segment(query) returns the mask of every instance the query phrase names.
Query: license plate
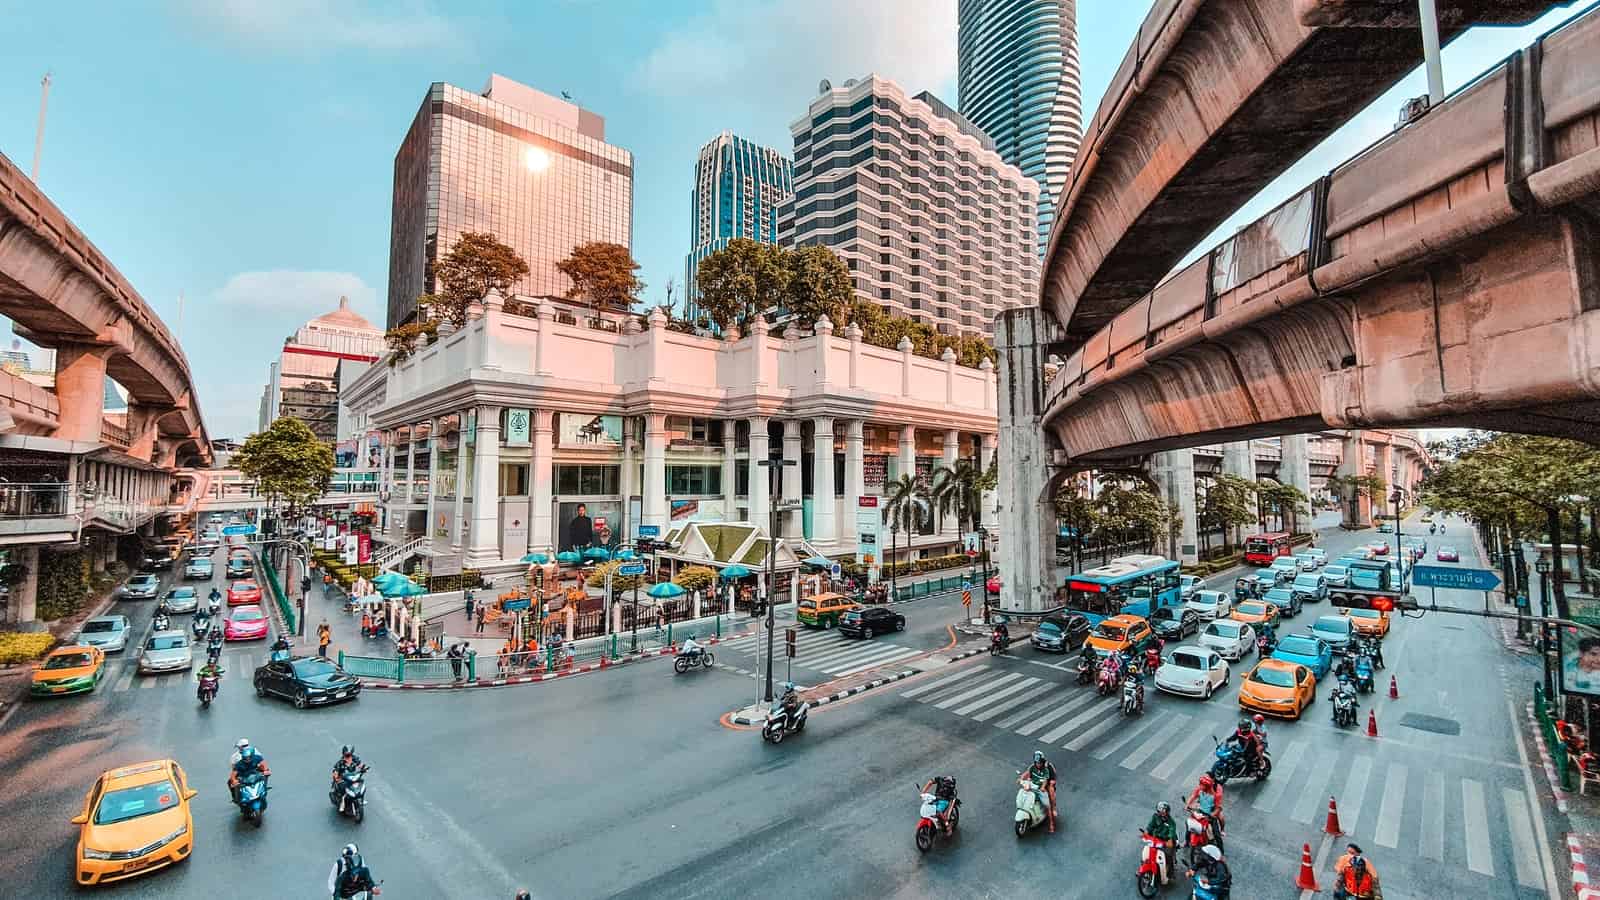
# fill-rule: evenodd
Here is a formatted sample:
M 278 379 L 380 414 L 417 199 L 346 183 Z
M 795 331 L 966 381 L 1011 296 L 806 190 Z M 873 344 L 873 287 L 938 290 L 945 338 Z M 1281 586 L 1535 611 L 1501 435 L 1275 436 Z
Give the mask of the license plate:
M 334 699 L 341 699 L 345 697 L 347 692 L 343 691 L 339 691 L 334 695 Z
M 150 860 L 137 860 L 126 864 L 121 868 L 125 872 L 130 872 L 139 870 L 149 865 Z
M 60 686 L 56 687 L 52 687 L 51 690 L 52 693 L 61 693 L 66 691 L 68 689 L 64 686 Z

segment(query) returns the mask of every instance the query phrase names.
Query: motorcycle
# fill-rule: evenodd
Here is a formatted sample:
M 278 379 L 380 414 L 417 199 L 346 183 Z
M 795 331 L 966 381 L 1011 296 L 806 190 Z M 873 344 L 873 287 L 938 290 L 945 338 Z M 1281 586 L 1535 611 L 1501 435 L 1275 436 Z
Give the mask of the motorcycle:
M 1109 660 L 1099 667 L 1096 687 L 1099 695 L 1106 696 L 1114 689 L 1119 679 L 1117 667 Z
M 1016 807 L 1014 829 L 1018 838 L 1024 837 L 1029 830 L 1047 821 L 1049 817 L 1049 803 L 1043 784 L 1025 772 L 1018 772 L 1018 791 L 1015 799 Z
M 937 778 L 935 790 L 949 794 L 943 798 L 933 793 L 922 792 L 922 786 L 916 786 L 920 793 L 921 803 L 915 834 L 915 843 L 920 852 L 926 852 L 931 849 L 936 835 L 942 833 L 948 836 L 954 836 L 958 825 L 960 804 L 954 778 Z M 948 802 L 942 825 L 938 805 L 942 799 Z
M 386 622 L 379 618 L 369 626 L 363 626 L 362 633 L 363 637 L 379 638 L 388 636 L 388 630 Z
M 210 618 L 202 613 L 198 615 L 192 620 L 191 629 L 193 637 L 197 640 L 203 638 L 210 628 Z
M 1192 881 L 1192 900 L 1216 900 L 1220 895 L 1211 885 L 1209 878 L 1203 873 L 1197 872 Z
M 1000 631 L 996 630 L 991 633 L 991 638 L 989 648 L 990 655 L 1001 655 L 1005 653 L 1007 649 L 1007 642 Z
M 168 616 L 165 612 L 159 612 L 153 617 L 152 626 L 153 631 L 164 631 L 170 629 L 170 620 Z
M 1348 680 L 1341 679 L 1333 695 L 1333 708 L 1332 717 L 1335 724 L 1344 727 L 1355 725 L 1358 719 L 1357 707 L 1358 703 L 1357 693 L 1351 688 Z
M 1076 670 L 1076 683 L 1079 685 L 1086 685 L 1095 680 L 1096 672 L 1093 664 L 1080 660 Z
M 685 654 L 679 654 L 674 660 L 674 671 L 679 674 L 685 673 L 692 668 L 703 666 L 708 669 L 712 667 L 714 663 L 713 655 L 709 651 L 703 650 L 698 650 Z
M 1258 656 L 1262 658 L 1268 658 L 1276 647 L 1276 641 L 1268 635 L 1265 633 L 1258 635 L 1256 648 Z
M 1263 743 L 1258 759 L 1252 766 L 1244 749 L 1231 740 L 1227 742 L 1218 742 L 1215 751 L 1216 760 L 1210 771 L 1211 777 L 1220 784 L 1225 784 L 1230 778 L 1253 777 L 1257 781 L 1265 781 L 1270 774 L 1272 766 L 1271 757 Z
M 1371 693 L 1374 689 L 1374 673 L 1372 659 L 1368 656 L 1363 654 L 1358 656 L 1353 666 L 1355 687 L 1362 693 Z
M 1142 679 L 1135 672 L 1129 672 L 1124 678 L 1122 684 L 1122 696 L 1121 711 L 1124 716 L 1128 716 L 1142 713 L 1144 709 L 1144 687 Z
M 792 714 L 781 706 L 774 710 L 763 726 L 762 735 L 763 739 L 777 745 L 787 736 L 800 733 L 804 728 L 807 716 L 808 704 L 801 702 Z
M 1167 885 L 1169 876 L 1168 871 L 1167 855 L 1164 851 L 1166 842 L 1149 834 L 1145 829 L 1141 828 L 1140 833 L 1142 845 L 1136 879 L 1139 896 L 1149 899 L 1155 897 L 1160 887 Z
M 258 772 L 252 772 L 240 779 L 236 803 L 243 817 L 259 828 L 267 805 L 268 777 Z
M 1359 654 L 1368 656 L 1376 668 L 1380 670 L 1385 668 L 1381 647 L 1381 641 L 1375 637 L 1366 637 L 1361 640 L 1359 647 Z
M 197 690 L 197 695 L 203 709 L 208 709 L 217 694 L 219 686 L 219 680 L 216 676 L 202 675 L 199 679 L 199 684 Z
M 1189 808 L 1186 825 L 1185 844 L 1187 849 L 1188 865 L 1191 869 L 1201 857 L 1203 848 L 1215 841 L 1213 818 L 1199 809 Z
M 340 814 L 351 816 L 359 825 L 364 819 L 366 783 L 364 777 L 369 768 L 365 763 L 353 769 L 348 769 L 341 773 L 339 781 L 330 788 L 329 800 Z

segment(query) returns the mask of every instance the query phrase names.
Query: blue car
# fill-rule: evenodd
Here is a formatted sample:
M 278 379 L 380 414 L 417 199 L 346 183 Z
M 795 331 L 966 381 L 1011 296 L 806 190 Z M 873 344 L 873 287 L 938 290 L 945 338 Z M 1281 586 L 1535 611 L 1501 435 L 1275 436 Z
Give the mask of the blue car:
M 1261 600 L 1277 607 L 1280 617 L 1291 617 L 1296 615 L 1300 612 L 1302 604 L 1302 596 L 1288 587 L 1274 587 L 1263 594 Z
M 1309 635 L 1290 635 L 1281 639 L 1271 657 L 1307 667 L 1319 681 L 1323 679 L 1332 667 L 1332 650 L 1326 642 Z

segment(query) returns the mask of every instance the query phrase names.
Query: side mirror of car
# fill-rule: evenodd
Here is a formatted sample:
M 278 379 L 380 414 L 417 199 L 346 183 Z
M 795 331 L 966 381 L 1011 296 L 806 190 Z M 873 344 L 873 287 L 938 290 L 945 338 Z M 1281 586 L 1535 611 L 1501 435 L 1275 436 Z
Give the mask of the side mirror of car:
M 198 791 L 191 788 L 184 791 L 184 800 L 191 800 L 198 795 Z
M 69 820 L 71 824 L 80 825 L 86 824 L 88 820 L 88 817 L 86 813 L 80 813 Z

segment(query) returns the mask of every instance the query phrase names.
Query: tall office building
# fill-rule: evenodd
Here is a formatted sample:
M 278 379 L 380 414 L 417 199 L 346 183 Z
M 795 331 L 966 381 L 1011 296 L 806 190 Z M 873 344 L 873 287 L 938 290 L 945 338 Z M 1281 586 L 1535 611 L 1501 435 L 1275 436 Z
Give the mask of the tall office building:
M 1075 18 L 1076 0 L 958 0 L 958 100 L 961 113 L 992 138 L 1001 157 L 1041 184 L 1039 219 L 1039 249 L 1042 254 L 1080 142 L 1082 126 L 1079 62 Z
M 574 104 L 494 74 L 481 95 L 444 83 L 432 84 L 395 158 L 387 322 L 390 328 L 415 318 L 417 296 L 434 291 L 432 264 L 448 253 L 463 232 L 488 232 L 516 250 L 529 266 L 530 273 L 511 287 L 512 293 L 534 296 L 563 296 L 571 282 L 555 267 L 575 246 L 596 240 L 631 246 L 633 165 L 631 152 L 605 142 L 604 118 Z
M 699 261 L 709 254 L 726 246 L 731 239 L 742 238 L 775 245 L 779 240 L 778 206 L 793 194 L 793 163 L 779 152 L 724 131 L 701 148 L 696 166 L 695 186 L 691 193 L 691 249 L 685 264 L 685 317 L 693 321 L 699 316 L 696 274 Z
M 339 369 L 342 360 L 369 364 L 376 361 L 385 351 L 383 331 L 350 308 L 348 298 L 340 296 L 338 308 L 310 320 L 284 341 L 280 356 L 269 365 L 268 379 L 259 405 L 258 428 L 264 431 L 281 415 L 300 419 L 321 439 L 331 442 L 337 437 Z
M 1000 157 L 991 141 L 976 127 L 927 91 L 910 98 L 898 84 L 875 75 L 834 88 L 825 81 L 805 116 L 793 121 L 795 194 L 780 215 L 780 242 L 787 246 L 822 244 L 833 248 L 850 266 L 857 296 L 950 333 L 989 334 L 994 317 L 1003 309 L 1034 302 L 1038 278 L 1035 226 L 1040 186 Z

